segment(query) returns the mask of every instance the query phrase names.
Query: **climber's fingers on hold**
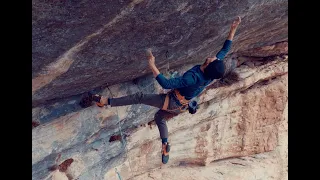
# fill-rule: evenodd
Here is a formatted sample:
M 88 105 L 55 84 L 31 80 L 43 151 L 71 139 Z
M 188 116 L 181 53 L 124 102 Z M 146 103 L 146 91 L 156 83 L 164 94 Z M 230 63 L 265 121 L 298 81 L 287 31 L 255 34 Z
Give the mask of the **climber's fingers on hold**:
M 239 25 L 241 21 L 241 17 L 239 16 L 236 17 L 238 18 L 234 21 L 234 25 Z
M 152 51 L 151 47 L 150 49 L 149 47 L 146 51 L 146 53 L 148 57 L 152 57 L 153 56 Z
M 241 17 L 239 16 L 238 15 L 237 20 L 240 24 L 241 20 Z

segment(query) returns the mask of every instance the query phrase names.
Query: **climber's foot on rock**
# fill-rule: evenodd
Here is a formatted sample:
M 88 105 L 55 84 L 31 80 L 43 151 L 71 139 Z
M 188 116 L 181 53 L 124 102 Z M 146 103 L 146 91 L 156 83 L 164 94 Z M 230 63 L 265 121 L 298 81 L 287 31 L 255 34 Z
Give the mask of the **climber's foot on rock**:
M 169 158 L 170 145 L 167 141 L 166 143 L 163 143 L 162 146 L 162 163 L 165 164 L 168 162 Z
M 231 24 L 232 29 L 236 29 L 241 22 L 241 19 L 239 15 L 236 19 L 236 20 L 233 21 L 232 26 Z
M 108 105 L 108 98 L 97 94 L 93 94 L 90 92 L 86 92 L 88 93 L 83 94 L 79 103 L 79 104 L 82 108 L 86 108 L 92 105 L 92 101 L 96 102 L 96 105 L 100 107 L 102 107 L 106 105 Z
M 108 105 L 108 99 L 107 97 L 96 94 L 94 95 L 92 95 L 93 102 L 94 101 L 95 101 L 97 106 L 100 107 L 104 107 L 102 106 Z

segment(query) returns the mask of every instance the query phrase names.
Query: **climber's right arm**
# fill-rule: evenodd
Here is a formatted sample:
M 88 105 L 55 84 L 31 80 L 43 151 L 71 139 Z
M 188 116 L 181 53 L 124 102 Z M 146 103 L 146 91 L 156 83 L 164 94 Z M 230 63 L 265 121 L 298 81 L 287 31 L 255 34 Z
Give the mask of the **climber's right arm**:
M 231 48 L 233 38 L 235 34 L 237 28 L 241 21 L 241 18 L 238 16 L 236 20 L 232 23 L 228 36 L 222 48 L 216 55 L 216 56 L 210 58 L 210 57 L 206 59 L 206 60 L 202 65 L 203 70 L 205 67 L 209 65 L 209 63 L 213 62 L 215 60 L 223 60 L 224 58 Z
M 227 40 L 228 40 L 232 41 L 238 26 L 239 26 L 239 25 L 241 21 L 241 19 L 239 15 L 235 21 L 234 20 L 230 28 L 229 34 Z

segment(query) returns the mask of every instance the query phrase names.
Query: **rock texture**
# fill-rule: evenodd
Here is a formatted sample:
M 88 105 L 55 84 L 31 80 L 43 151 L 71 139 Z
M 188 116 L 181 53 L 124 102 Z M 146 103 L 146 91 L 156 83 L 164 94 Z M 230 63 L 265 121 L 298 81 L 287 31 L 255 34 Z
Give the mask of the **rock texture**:
M 287 85 L 288 59 L 286 55 L 269 57 L 259 60 L 251 65 L 244 63 L 234 70 L 237 75 L 238 79 L 227 84 L 228 76 L 223 80 L 214 82 L 200 97 L 200 108 L 196 115 L 192 115 L 187 112 L 168 119 L 169 139 L 172 145 L 169 164 L 161 166 L 160 141 L 157 127 L 153 124 L 147 125 L 152 120 L 157 108 L 142 105 L 135 105 L 112 108 L 100 108 L 93 106 L 86 109 L 74 109 L 78 99 L 74 97 L 48 105 L 33 108 L 33 121 L 40 124 L 32 129 L 32 179 L 115 179 L 119 178 L 136 180 L 149 179 L 261 179 L 287 179 L 287 104 L 288 100 Z M 102 94 L 117 97 L 141 91 L 147 93 L 159 93 L 163 91 L 152 77 L 148 76 L 132 82 L 128 82 L 111 86 L 100 91 Z M 179 75 L 192 65 L 181 66 L 175 74 Z
M 288 164 L 287 137 L 288 79 L 287 0 L 243 0 L 239 1 L 179 0 L 157 1 L 153 0 L 85 1 L 46 1 L 32 0 L 32 44 L 32 180 L 50 179 L 55 180 L 119 179 L 142 180 L 201 179 L 231 180 L 238 179 L 259 180 L 288 180 Z M 242 17 L 242 22 L 237 31 L 231 51 L 224 60 L 227 71 L 223 78 L 212 83 L 199 97 L 200 108 L 195 116 L 187 112 L 168 118 L 169 140 L 172 145 L 169 164 L 161 165 L 160 141 L 159 133 L 154 121 L 154 115 L 159 109 L 140 104 L 111 108 L 100 108 L 93 106 L 82 110 L 78 104 L 81 93 L 91 90 L 110 97 L 120 97 L 138 92 L 151 93 L 161 93 L 165 92 L 150 74 L 145 57 L 144 49 L 151 47 L 156 57 L 156 62 L 166 77 L 180 76 L 188 69 L 196 64 L 202 63 L 206 57 L 215 55 L 222 46 L 232 21 L 238 15 Z
M 254 48 L 270 45 L 287 40 L 287 0 L 250 0 L 234 1 L 224 0 L 220 1 L 202 0 L 195 1 L 189 0 L 182 0 L 156 1 L 152 0 L 110 1 L 99 0 L 95 1 L 46 1 L 32 0 L 32 102 L 34 107 L 52 99 L 64 98 L 79 94 L 97 87 L 116 84 L 135 79 L 149 73 L 145 59 L 144 48 L 152 47 L 157 60 L 157 65 L 163 69 L 167 68 L 169 62 L 170 69 L 188 63 L 202 62 L 205 57 L 213 55 L 220 49 L 227 35 L 230 24 L 235 17 L 239 15 L 243 20 L 237 32 L 232 50 L 234 52 L 239 52 Z

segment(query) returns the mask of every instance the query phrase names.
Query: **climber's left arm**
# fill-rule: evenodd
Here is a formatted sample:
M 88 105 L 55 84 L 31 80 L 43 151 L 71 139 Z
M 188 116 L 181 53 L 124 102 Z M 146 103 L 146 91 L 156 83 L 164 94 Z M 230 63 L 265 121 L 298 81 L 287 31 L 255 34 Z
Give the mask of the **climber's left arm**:
M 234 21 L 233 22 L 230 29 L 227 39 L 226 39 L 222 48 L 213 58 L 207 58 L 203 66 L 207 66 L 207 65 L 215 60 L 223 60 L 224 58 L 231 48 L 233 38 L 235 34 L 237 28 L 241 21 L 241 18 L 238 16 L 236 20 Z

